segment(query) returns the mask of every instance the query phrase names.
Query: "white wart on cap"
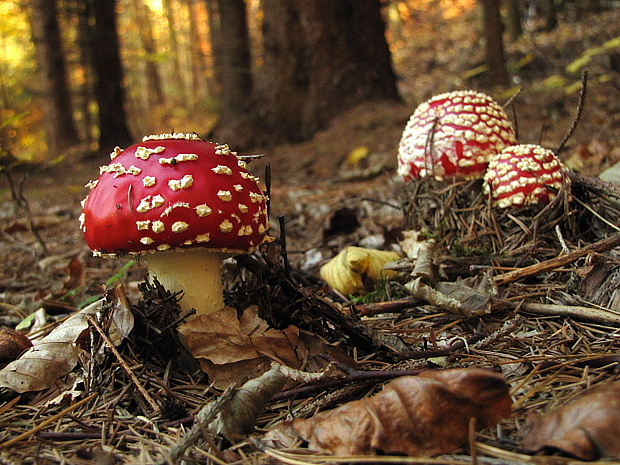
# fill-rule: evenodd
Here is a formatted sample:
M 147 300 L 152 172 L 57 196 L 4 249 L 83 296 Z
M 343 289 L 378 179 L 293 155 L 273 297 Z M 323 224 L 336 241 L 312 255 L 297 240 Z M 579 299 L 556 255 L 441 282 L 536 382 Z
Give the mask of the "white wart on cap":
M 525 144 L 512 146 L 505 149 L 491 159 L 484 180 L 485 192 L 491 195 L 492 206 L 498 208 L 523 207 L 547 203 L 551 200 L 562 187 L 569 182 L 565 172 L 564 166 L 558 158 L 552 151 L 536 145 Z
M 406 181 L 431 176 L 439 180 L 449 177 L 468 179 L 482 177 L 491 157 L 506 147 L 517 143 L 512 124 L 501 106 L 487 95 L 473 91 L 455 91 L 436 96 L 418 106 L 405 127 L 398 149 L 398 174 Z

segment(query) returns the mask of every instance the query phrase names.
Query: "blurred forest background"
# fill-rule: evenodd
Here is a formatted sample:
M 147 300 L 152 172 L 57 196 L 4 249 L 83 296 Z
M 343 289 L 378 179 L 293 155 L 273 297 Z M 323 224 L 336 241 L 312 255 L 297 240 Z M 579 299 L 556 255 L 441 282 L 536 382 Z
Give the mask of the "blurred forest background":
M 579 25 L 597 29 L 597 22 L 587 24 L 592 15 L 617 12 L 620 2 L 606 0 L 117 0 L 0 0 L 0 146 L 5 165 L 17 159 L 49 164 L 68 155 L 81 159 L 107 153 L 114 145 L 127 146 L 149 133 L 191 130 L 210 139 L 228 143 L 238 150 L 306 140 L 341 113 L 369 100 L 405 101 L 412 106 L 438 92 L 468 87 L 492 91 L 507 99 L 523 81 L 523 74 L 544 87 L 568 95 L 578 92 L 582 69 L 601 56 L 605 64 L 591 79 L 617 87 L 614 77 L 620 70 L 620 39 L 616 31 L 601 30 L 597 41 L 570 48 L 570 55 L 561 57 L 568 66 L 550 69 L 545 65 L 567 52 L 544 38 L 561 24 L 568 25 L 564 33 L 569 39 Z M 424 66 L 419 66 L 418 56 L 425 56 Z

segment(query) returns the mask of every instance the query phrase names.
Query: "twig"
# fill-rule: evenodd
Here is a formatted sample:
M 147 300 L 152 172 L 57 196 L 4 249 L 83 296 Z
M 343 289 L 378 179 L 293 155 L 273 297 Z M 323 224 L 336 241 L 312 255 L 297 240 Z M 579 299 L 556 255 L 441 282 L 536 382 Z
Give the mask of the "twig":
M 345 377 L 325 379 L 318 382 L 287 390 L 276 394 L 271 398 L 271 402 L 279 401 L 291 398 L 297 398 L 328 389 L 345 385 L 354 382 L 361 382 L 377 380 L 389 380 L 404 376 L 414 376 L 419 374 L 424 370 L 389 370 L 375 371 L 349 370 Z
M 577 128 L 583 113 L 583 109 L 585 104 L 585 100 L 587 91 L 587 85 L 588 71 L 587 67 L 582 74 L 582 82 L 580 94 L 577 108 L 576 113 L 570 128 L 565 135 L 563 139 L 556 150 L 554 151 L 557 156 L 564 148 L 569 139 L 571 138 Z
M 532 303 L 527 302 L 521 305 L 517 310 L 538 314 L 573 318 L 577 320 L 586 321 L 607 325 L 620 325 L 620 313 L 600 308 L 592 308 L 588 307 L 550 304 Z
M 361 316 L 371 316 L 383 313 L 400 313 L 414 307 L 422 301 L 416 298 L 407 298 L 398 300 L 384 302 L 354 305 L 353 313 L 357 313 Z
M 620 200 L 620 187 L 617 185 L 601 179 L 576 173 L 568 170 L 567 175 L 573 183 L 583 186 L 599 194 L 604 194 L 608 196 L 613 197 L 616 201 Z
M 279 220 L 280 232 L 281 255 L 283 260 L 284 268 L 285 271 L 289 276 L 291 271 L 289 262 L 288 257 L 286 235 L 286 221 L 284 216 L 279 216 L 278 219 Z
M 204 406 L 195 417 L 194 424 L 191 430 L 183 437 L 179 443 L 170 450 L 169 458 L 171 463 L 179 463 L 186 450 L 194 444 L 203 434 L 203 432 L 207 427 L 216 417 L 220 412 L 224 404 L 230 400 L 234 391 L 234 386 L 230 386 L 222 393 L 220 397 Z M 167 465 L 167 461 L 161 461 L 158 465 Z
M 3 173 L 7 179 L 11 192 L 12 197 L 18 207 L 25 212 L 29 227 L 30 230 L 40 245 L 45 255 L 49 255 L 49 251 L 46 244 L 37 230 L 36 230 L 29 203 L 23 192 L 23 188 L 26 178 L 23 176 L 18 188 L 17 187 L 10 172 L 6 170 L 2 170 Z
M 542 273 L 552 271 L 560 267 L 573 262 L 593 252 L 603 252 L 614 248 L 620 246 L 620 232 L 610 237 L 606 238 L 577 250 L 573 251 L 561 256 L 557 257 L 529 266 L 496 276 L 494 280 L 496 284 L 501 285 L 526 277 L 533 276 Z
M 421 350 L 404 351 L 399 353 L 394 356 L 394 361 L 399 361 L 417 359 L 424 359 L 428 358 L 448 356 L 460 350 L 468 347 L 486 338 L 483 334 L 475 334 L 467 338 L 460 338 L 454 342 L 448 347 L 443 349 Z
M 67 414 L 93 399 L 100 394 L 94 393 L 89 396 L 79 401 L 47 419 L 38 424 L 34 428 L 0 444 L 0 449 L 9 447 L 33 435 Z
M 88 321 L 96 330 L 108 346 L 131 381 L 149 404 L 156 414 L 160 412 L 160 407 L 154 400 L 142 385 L 131 369 L 123 359 L 114 345 L 93 317 L 89 317 Z

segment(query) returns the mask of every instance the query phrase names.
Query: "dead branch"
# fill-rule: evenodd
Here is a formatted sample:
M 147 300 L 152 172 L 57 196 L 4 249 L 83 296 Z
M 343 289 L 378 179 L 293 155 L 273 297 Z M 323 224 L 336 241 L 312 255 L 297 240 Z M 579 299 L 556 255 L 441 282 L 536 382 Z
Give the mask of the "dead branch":
M 569 139 L 571 138 L 575 131 L 581 119 L 585 102 L 587 87 L 588 69 L 586 68 L 582 74 L 582 82 L 580 94 L 577 108 L 576 113 L 570 128 L 565 135 L 563 139 L 556 150 L 554 151 L 557 156 L 564 148 Z
M 533 303 L 528 302 L 523 304 L 517 309 L 521 311 L 542 315 L 546 315 L 572 318 L 576 320 L 592 322 L 605 325 L 620 325 L 620 313 L 600 308 L 595 308 L 579 306 Z
M 501 285 L 515 281 L 519 279 L 551 271 L 573 262 L 594 252 L 602 252 L 610 250 L 616 247 L 620 246 L 620 232 L 610 237 L 606 238 L 577 250 L 558 257 L 553 258 L 539 263 L 496 276 L 494 280 L 496 284 Z

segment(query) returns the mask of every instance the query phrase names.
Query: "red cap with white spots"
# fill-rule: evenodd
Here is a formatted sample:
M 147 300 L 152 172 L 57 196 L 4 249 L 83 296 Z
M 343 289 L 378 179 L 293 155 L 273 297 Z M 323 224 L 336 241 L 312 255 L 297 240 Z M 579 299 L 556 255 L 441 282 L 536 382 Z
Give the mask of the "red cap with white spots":
M 441 180 L 446 177 L 454 177 L 468 179 L 482 177 L 491 157 L 506 147 L 517 143 L 512 124 L 500 105 L 487 95 L 473 91 L 456 91 L 436 96 L 418 106 L 405 127 L 398 149 L 398 174 L 407 181 L 414 179 L 431 176 Z
M 226 252 L 246 252 L 254 249 L 262 242 L 269 227 L 265 196 L 260 189 L 257 178 L 245 170 L 245 165 L 228 146 L 203 141 L 194 135 L 178 133 L 144 137 L 143 141 L 124 150 L 117 148 L 111 155 L 111 163 L 101 167 L 99 179 L 88 183 L 91 191 L 83 203 L 83 212 L 80 218 L 81 226 L 86 242 L 96 255 L 123 255 L 197 247 Z
M 491 159 L 484 178 L 485 192 L 491 194 L 492 206 L 500 208 L 521 207 L 546 203 L 550 201 L 556 194 L 569 180 L 566 176 L 564 166 L 552 151 L 536 145 L 516 145 L 505 149 Z

